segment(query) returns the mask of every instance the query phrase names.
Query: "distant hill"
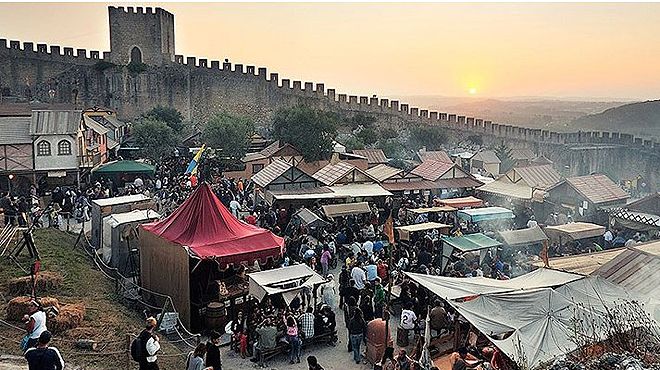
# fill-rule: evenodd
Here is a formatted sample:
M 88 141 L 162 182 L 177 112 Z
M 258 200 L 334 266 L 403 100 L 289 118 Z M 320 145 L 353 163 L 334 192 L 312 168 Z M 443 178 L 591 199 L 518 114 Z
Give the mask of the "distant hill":
M 629 103 L 618 101 L 589 101 L 585 99 L 571 98 L 554 99 L 539 97 L 520 97 L 489 99 L 474 97 L 461 98 L 438 96 L 409 96 L 398 98 L 403 102 L 407 102 L 412 105 L 439 111 L 480 118 L 498 123 L 534 128 L 538 128 L 565 132 L 578 130 L 573 121 L 586 115 L 596 114 L 610 108 L 616 107 Z
M 628 104 L 613 108 L 608 109 L 600 113 L 587 115 L 576 119 L 570 124 L 575 128 L 604 131 L 615 131 L 633 134 L 641 136 L 652 136 L 660 138 L 660 100 L 653 100 L 651 101 L 641 102 Z

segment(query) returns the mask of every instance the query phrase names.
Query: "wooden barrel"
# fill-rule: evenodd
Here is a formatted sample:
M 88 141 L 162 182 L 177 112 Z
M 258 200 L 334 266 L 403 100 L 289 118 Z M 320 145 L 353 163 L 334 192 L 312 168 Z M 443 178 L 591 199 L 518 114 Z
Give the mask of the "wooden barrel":
M 206 322 L 206 327 L 209 329 L 223 329 L 225 324 L 226 318 L 226 308 L 224 303 L 218 302 L 212 302 L 207 305 L 206 310 L 205 316 Z

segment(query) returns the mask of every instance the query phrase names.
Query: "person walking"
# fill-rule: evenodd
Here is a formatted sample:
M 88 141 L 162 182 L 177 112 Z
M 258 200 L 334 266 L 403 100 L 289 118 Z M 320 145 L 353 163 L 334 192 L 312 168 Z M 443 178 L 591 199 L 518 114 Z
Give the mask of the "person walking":
M 323 251 L 321 255 L 320 260 L 322 268 L 322 276 L 325 276 L 324 277 L 328 275 L 329 265 L 330 261 L 332 257 L 328 245 L 324 245 L 323 247 Z
M 48 330 L 41 332 L 36 347 L 29 348 L 24 355 L 28 363 L 28 370 L 62 370 L 64 367 L 64 362 L 58 349 L 49 345 L 52 335 Z
M 156 353 L 160 350 L 159 337 L 153 333 L 157 325 L 156 318 L 150 317 L 146 319 L 145 328 L 138 337 L 140 341 L 142 355 L 140 356 L 139 363 L 139 370 L 159 370 Z
M 207 347 L 205 343 L 201 343 L 197 345 L 194 351 L 189 354 L 187 361 L 187 370 L 212 370 L 212 367 L 204 367 L 204 357 L 207 352 Z
M 353 354 L 353 358 L 356 364 L 360 364 L 361 360 L 361 355 L 360 348 L 363 340 L 364 334 L 366 327 L 366 323 L 363 317 L 362 312 L 359 308 L 355 308 L 354 313 L 350 321 L 348 326 L 350 338 L 350 342 Z
M 289 364 L 294 364 L 294 358 L 297 363 L 300 363 L 300 358 L 301 344 L 300 338 L 298 334 L 298 327 L 296 321 L 293 316 L 289 316 L 285 318 L 287 338 L 291 347 L 289 355 Z

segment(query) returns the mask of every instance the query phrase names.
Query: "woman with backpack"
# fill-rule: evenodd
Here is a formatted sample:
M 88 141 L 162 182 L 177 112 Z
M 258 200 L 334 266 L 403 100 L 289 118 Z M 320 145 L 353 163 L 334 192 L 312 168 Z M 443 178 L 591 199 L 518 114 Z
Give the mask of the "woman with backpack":
M 133 360 L 139 363 L 139 370 L 159 370 L 156 353 L 160 350 L 159 337 L 153 333 L 157 325 L 157 320 L 150 316 L 146 321 L 145 329 L 141 332 L 139 336 L 132 341 L 130 349 Z

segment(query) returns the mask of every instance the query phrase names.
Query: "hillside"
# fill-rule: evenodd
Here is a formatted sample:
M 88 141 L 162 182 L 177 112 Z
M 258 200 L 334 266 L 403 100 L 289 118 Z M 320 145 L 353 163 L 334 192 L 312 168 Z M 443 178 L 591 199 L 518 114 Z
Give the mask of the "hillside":
M 588 115 L 576 119 L 571 123 L 575 127 L 579 127 L 583 129 L 624 132 L 648 137 L 649 136 L 660 137 L 660 100 L 654 100 L 650 101 L 628 104 L 618 107 L 608 109 L 600 113 Z
M 611 101 L 589 101 L 573 99 L 519 98 L 482 99 L 477 97 L 467 98 L 452 98 L 437 96 L 412 96 L 408 97 L 401 97 L 401 101 L 409 102 L 414 106 L 427 107 L 431 110 L 435 110 L 490 120 L 494 122 L 532 128 L 538 128 L 564 132 L 577 130 L 572 123 L 575 119 L 588 115 L 595 114 L 614 107 L 621 106 L 625 102 Z

